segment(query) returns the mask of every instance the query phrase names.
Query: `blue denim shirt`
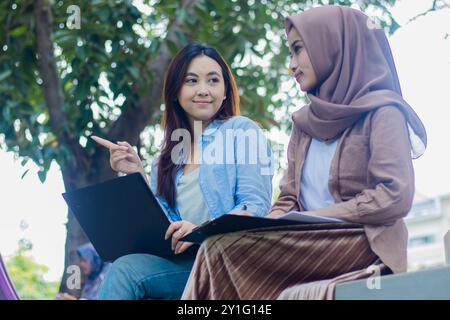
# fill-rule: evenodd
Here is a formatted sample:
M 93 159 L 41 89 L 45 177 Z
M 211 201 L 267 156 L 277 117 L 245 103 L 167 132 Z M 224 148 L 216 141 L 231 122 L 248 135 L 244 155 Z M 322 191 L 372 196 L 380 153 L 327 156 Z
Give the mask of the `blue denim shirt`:
M 200 163 L 199 180 L 200 188 L 210 215 L 213 219 L 231 212 L 244 209 L 256 216 L 263 216 L 268 214 L 271 205 L 272 191 L 272 180 L 274 168 L 272 151 L 261 129 L 249 118 L 242 116 L 236 116 L 226 120 L 214 120 L 203 132 L 199 140 L 199 150 L 206 159 Z M 158 158 L 156 157 L 152 165 L 150 187 L 170 220 L 175 221 L 181 220 L 180 214 L 177 208 L 170 208 L 163 197 L 157 193 L 157 166 Z M 176 186 L 184 171 L 181 167 L 176 173 L 175 182 Z M 253 137 L 253 142 L 248 141 Z

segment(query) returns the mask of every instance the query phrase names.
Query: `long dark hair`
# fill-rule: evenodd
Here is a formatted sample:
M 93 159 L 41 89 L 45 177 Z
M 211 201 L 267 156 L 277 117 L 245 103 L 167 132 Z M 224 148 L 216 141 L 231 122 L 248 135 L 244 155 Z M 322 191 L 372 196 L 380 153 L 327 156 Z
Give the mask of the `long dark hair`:
M 188 45 L 178 52 L 171 62 L 165 76 L 164 87 L 164 97 L 165 109 L 162 121 L 162 127 L 164 130 L 164 138 L 162 150 L 158 162 L 157 193 L 165 198 L 168 204 L 171 208 L 175 207 L 176 192 L 175 179 L 176 173 L 180 165 L 173 162 L 171 157 L 172 149 L 179 143 L 176 141 L 171 141 L 172 132 L 177 129 L 187 129 L 193 138 L 193 129 L 190 124 L 186 113 L 179 103 L 177 99 L 182 86 L 189 66 L 192 60 L 196 57 L 204 55 L 214 60 L 220 65 L 225 83 L 225 94 L 226 98 L 213 119 L 220 119 L 224 120 L 236 115 L 240 114 L 239 103 L 239 96 L 235 80 L 229 67 L 217 50 L 211 47 L 202 44 L 194 43 Z

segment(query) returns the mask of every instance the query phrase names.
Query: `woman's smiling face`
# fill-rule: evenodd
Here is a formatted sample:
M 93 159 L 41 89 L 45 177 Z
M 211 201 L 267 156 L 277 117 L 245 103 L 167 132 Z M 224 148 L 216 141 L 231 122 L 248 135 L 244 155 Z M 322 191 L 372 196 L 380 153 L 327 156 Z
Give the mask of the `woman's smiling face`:
M 293 27 L 289 30 L 288 37 L 287 36 L 291 57 L 289 66 L 293 73 L 293 75 L 296 80 L 300 85 L 302 91 L 306 92 L 311 90 L 316 87 L 318 82 L 316 74 L 311 63 L 310 59 L 303 42 L 297 30 Z
M 189 66 L 182 86 L 178 98 L 179 103 L 187 114 L 190 121 L 193 122 L 194 120 L 201 121 L 206 124 L 212 121 L 214 116 L 220 108 L 225 98 L 225 83 L 220 65 L 213 59 L 204 55 L 196 57 L 192 60 Z

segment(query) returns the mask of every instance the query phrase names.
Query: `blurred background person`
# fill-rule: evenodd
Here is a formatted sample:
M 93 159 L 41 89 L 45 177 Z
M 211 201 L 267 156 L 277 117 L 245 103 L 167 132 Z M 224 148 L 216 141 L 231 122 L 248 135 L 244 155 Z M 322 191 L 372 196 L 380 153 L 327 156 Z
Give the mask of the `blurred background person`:
M 79 265 L 82 271 L 85 276 L 85 280 L 80 299 L 83 300 L 96 300 L 100 286 L 108 271 L 110 267 L 110 263 L 103 262 L 100 257 L 90 242 L 86 244 L 81 246 L 77 249 L 77 253 L 80 259 Z M 77 300 L 77 298 L 73 296 L 66 293 L 57 295 L 57 300 Z

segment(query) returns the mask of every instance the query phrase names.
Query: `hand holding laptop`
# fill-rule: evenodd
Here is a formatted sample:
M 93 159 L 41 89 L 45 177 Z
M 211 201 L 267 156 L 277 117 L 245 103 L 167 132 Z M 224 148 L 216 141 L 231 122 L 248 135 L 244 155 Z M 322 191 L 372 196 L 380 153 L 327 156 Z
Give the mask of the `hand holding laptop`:
M 121 172 L 127 174 L 135 173 L 136 172 L 140 172 L 148 182 L 142 163 L 140 158 L 136 152 L 130 144 L 124 141 L 120 141 L 116 144 L 112 142 L 102 138 L 95 136 L 90 137 L 99 144 L 109 149 L 110 153 L 110 164 L 112 169 L 117 172 Z
M 181 253 L 187 250 L 194 243 L 188 242 L 180 241 L 181 238 L 188 234 L 192 232 L 193 229 L 198 226 L 186 220 L 180 220 L 182 221 L 172 222 L 166 232 L 165 237 L 166 240 L 172 236 L 172 250 L 177 254 Z

